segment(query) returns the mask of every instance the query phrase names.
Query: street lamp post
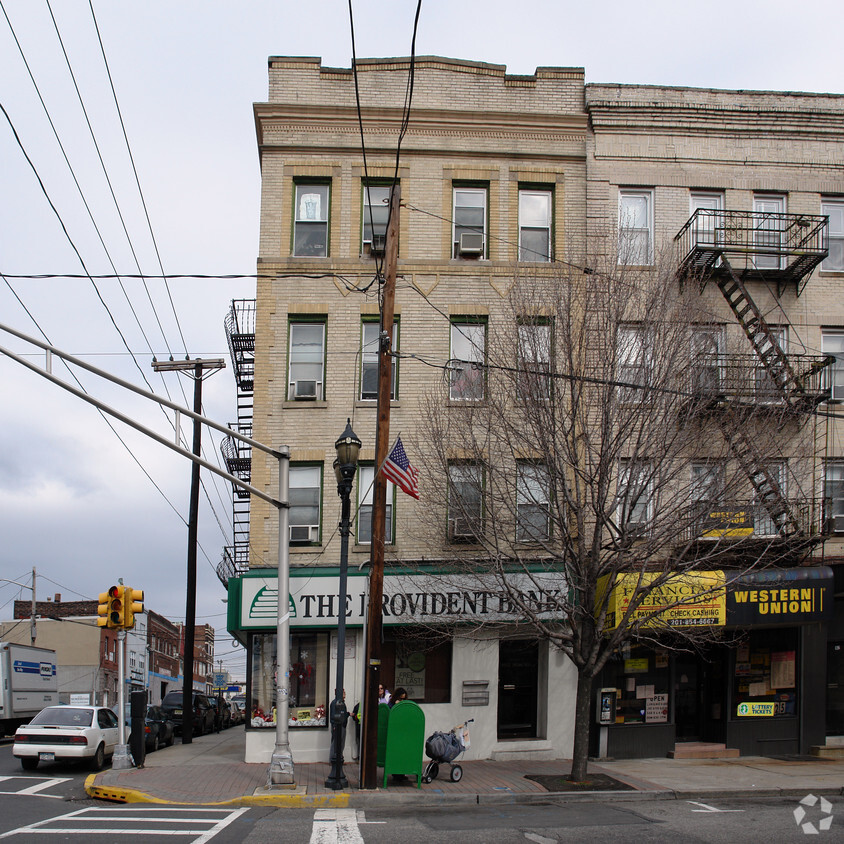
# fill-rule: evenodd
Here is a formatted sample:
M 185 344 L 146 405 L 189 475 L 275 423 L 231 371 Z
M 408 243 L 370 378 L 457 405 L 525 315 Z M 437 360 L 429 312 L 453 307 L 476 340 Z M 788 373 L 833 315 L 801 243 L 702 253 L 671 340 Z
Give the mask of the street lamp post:
M 343 742 L 348 714 L 344 699 L 345 632 L 347 608 L 347 589 L 348 549 L 350 530 L 350 499 L 361 443 L 351 428 L 350 419 L 347 419 L 347 426 L 335 445 L 337 456 L 333 464 L 338 486 L 338 494 L 341 499 L 341 519 L 339 527 L 341 541 L 337 643 L 337 657 L 335 697 L 330 706 L 329 712 L 331 727 L 331 768 L 329 777 L 325 782 L 326 787 L 335 790 L 344 789 L 349 786 L 343 770 Z

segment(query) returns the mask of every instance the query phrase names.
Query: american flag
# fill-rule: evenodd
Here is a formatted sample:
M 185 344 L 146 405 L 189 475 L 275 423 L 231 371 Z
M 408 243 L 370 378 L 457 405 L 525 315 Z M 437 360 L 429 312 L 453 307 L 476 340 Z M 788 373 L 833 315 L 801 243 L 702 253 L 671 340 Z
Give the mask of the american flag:
M 393 482 L 405 493 L 419 500 L 418 472 L 409 462 L 402 443 L 400 437 L 397 437 L 395 444 L 385 461 L 382 468 L 383 475 Z

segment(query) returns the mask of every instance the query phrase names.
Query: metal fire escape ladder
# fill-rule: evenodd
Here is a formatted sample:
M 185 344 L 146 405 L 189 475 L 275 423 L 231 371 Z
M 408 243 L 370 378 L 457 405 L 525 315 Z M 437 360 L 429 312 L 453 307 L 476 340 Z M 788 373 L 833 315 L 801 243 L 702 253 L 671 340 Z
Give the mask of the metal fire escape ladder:
M 726 257 L 722 256 L 722 264 L 729 270 L 729 276 L 717 279 L 718 286 L 749 340 L 760 361 L 783 396 L 790 406 L 793 399 L 804 398 L 804 390 L 801 382 L 791 366 L 786 355 L 745 286 L 736 274 Z
M 723 413 L 715 414 L 715 418 L 734 455 L 753 486 L 758 503 L 765 509 L 777 529 L 779 536 L 789 536 L 799 533 L 801 529 L 777 479 L 768 469 L 763 456 L 756 447 L 747 433 L 747 427 L 733 408 L 726 408 Z

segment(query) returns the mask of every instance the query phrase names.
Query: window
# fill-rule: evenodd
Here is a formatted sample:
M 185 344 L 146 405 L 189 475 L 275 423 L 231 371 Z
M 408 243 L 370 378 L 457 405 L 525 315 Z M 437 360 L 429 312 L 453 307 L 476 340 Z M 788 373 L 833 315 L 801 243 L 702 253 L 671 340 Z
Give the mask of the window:
M 329 184 L 297 184 L 295 192 L 294 232 L 293 255 L 307 257 L 326 257 L 328 253 Z
M 358 475 L 357 541 L 360 544 L 370 544 L 372 539 L 372 519 L 374 484 L 374 466 L 360 465 Z M 393 482 L 387 481 L 386 500 L 385 541 L 388 545 L 393 543 L 393 516 L 395 497 L 395 488 Z
M 361 389 L 360 396 L 361 400 L 377 400 L 378 390 L 379 346 L 380 322 L 365 319 L 362 324 L 361 379 Z M 397 358 L 392 356 L 391 363 L 392 367 L 391 384 L 391 399 L 395 400 L 396 396 Z M 397 351 L 398 323 L 394 322 L 391 345 L 393 351 Z
M 459 187 L 455 186 L 453 190 L 453 246 L 452 257 L 478 257 L 482 258 L 486 256 L 486 229 L 487 197 L 488 191 L 486 187 Z
M 638 326 L 619 326 L 617 336 L 617 380 L 625 384 L 647 386 L 650 380 L 650 371 L 652 366 L 650 345 L 646 329 Z M 633 387 L 621 387 L 620 396 L 623 401 L 632 402 L 638 402 L 643 400 L 644 390 Z
M 536 542 L 547 540 L 550 535 L 550 481 L 547 469 L 544 465 L 519 463 L 517 467 L 517 505 L 516 538 L 517 542 Z
M 449 480 L 448 499 L 448 533 L 450 541 L 475 541 L 482 532 L 483 526 L 483 468 L 476 464 L 451 464 L 448 469 Z
M 831 390 L 831 399 L 838 401 L 844 401 L 844 330 L 822 330 L 822 352 L 827 355 L 835 355 L 836 361 L 826 370 Z
M 289 328 L 289 357 L 288 400 L 322 400 L 324 396 L 323 387 L 325 341 L 325 321 L 309 321 L 307 322 L 291 322 Z
M 477 321 L 454 321 L 451 325 L 451 364 L 450 399 L 457 401 L 480 401 L 485 397 L 485 345 L 486 323 Z
M 619 194 L 618 249 L 618 263 L 630 265 L 650 265 L 653 261 L 653 193 L 649 190 L 621 190 Z
M 754 244 L 756 252 L 754 260 L 754 264 L 757 269 L 769 269 L 778 270 L 783 268 L 783 257 L 786 198 L 781 195 L 756 195 L 753 202 L 754 218 L 753 224 L 754 230 Z
M 290 542 L 300 544 L 317 543 L 319 539 L 322 474 L 322 466 L 301 466 L 291 465 L 289 472 L 289 520 Z
M 825 497 L 827 532 L 840 534 L 844 532 L 844 460 L 830 461 L 826 464 Z
M 710 397 L 716 395 L 722 391 L 721 329 L 711 326 L 693 326 L 691 337 L 691 390 L 697 395 Z
M 724 468 L 722 464 L 709 462 L 696 462 L 691 465 L 690 501 L 692 509 L 693 533 L 695 537 L 708 535 L 710 531 L 716 531 L 715 535 L 720 535 L 721 523 L 713 521 L 711 514 L 714 508 L 723 507 L 726 502 L 722 501 L 724 486 Z
M 821 207 L 821 213 L 829 216 L 829 254 L 826 260 L 821 265 L 821 270 L 836 271 L 844 271 L 844 199 L 837 200 L 823 200 Z
M 625 459 L 621 459 L 619 466 L 619 472 L 616 496 L 617 500 L 616 517 L 617 526 L 622 533 L 644 531 L 653 517 L 652 497 L 653 493 L 650 464 Z
M 759 361 L 756 365 L 755 372 L 755 386 L 757 398 L 764 402 L 777 402 L 783 397 L 783 392 L 778 386 L 769 368 Z M 784 354 L 788 354 L 788 337 L 787 326 L 769 324 L 768 327 L 772 337 Z M 771 359 L 773 367 L 779 366 L 779 361 L 776 356 Z
M 325 727 L 327 710 L 331 697 L 329 690 L 329 633 L 290 632 L 289 728 Z M 251 701 L 246 724 L 247 728 L 275 729 L 275 677 L 277 662 L 275 633 L 256 633 L 251 636 L 249 652 L 247 699 Z
M 551 261 L 551 253 L 552 192 L 548 190 L 538 190 L 520 189 L 519 194 L 519 261 Z
M 401 687 L 407 690 L 409 699 L 419 703 L 447 703 L 451 702 L 452 670 L 452 641 L 421 644 L 418 636 L 403 636 L 398 630 L 385 633 L 381 656 L 382 662 L 381 669 L 384 686 L 391 691 Z
M 518 330 L 518 380 L 516 393 L 519 400 L 549 400 L 551 393 L 550 365 L 551 361 L 551 326 L 547 323 L 519 323 Z
M 755 536 L 770 537 L 779 535 L 780 528 L 770 512 L 781 514 L 776 500 L 767 500 L 767 506 L 757 493 L 754 497 L 754 532 Z M 785 461 L 773 461 L 768 463 L 764 467 L 778 488 L 784 498 L 787 498 L 787 465 Z
M 384 250 L 387 225 L 389 215 L 391 186 L 387 185 L 381 186 L 371 185 L 363 187 L 362 240 L 362 253 L 377 254 L 382 254 Z
M 724 197 L 722 193 L 708 192 L 691 192 L 690 197 L 690 212 L 693 216 L 698 211 L 692 234 L 692 242 L 697 245 L 714 246 L 717 238 L 719 243 L 723 243 L 723 234 L 720 230 L 724 227 L 724 217 L 722 213 L 724 206 Z

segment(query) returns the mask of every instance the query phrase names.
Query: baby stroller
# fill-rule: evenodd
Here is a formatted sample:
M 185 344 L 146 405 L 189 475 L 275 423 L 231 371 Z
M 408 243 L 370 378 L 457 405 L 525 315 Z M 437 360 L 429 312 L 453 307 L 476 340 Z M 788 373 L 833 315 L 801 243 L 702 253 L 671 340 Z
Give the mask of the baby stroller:
M 450 763 L 450 780 L 455 783 L 461 781 L 463 774 L 462 766 L 454 762 L 464 751 L 469 744 L 469 725 L 475 719 L 470 719 L 463 723 L 454 727 L 448 732 L 439 731 L 432 734 L 425 742 L 425 753 L 431 760 L 427 765 L 423 773 L 422 782 L 429 783 L 438 777 L 440 764 Z

